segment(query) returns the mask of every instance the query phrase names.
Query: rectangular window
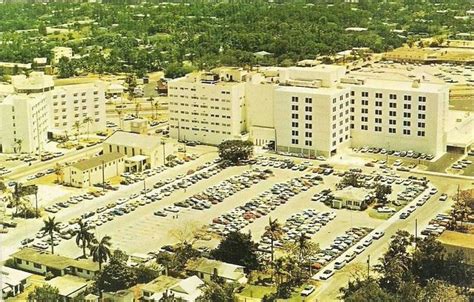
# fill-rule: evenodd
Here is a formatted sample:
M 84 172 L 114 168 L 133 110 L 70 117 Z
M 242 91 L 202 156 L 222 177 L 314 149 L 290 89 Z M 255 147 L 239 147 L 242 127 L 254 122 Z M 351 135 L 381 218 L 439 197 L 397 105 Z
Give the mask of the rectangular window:
M 361 117 L 361 121 L 364 122 L 368 122 L 368 117 L 363 117 L 365 116 Z
M 368 92 L 363 92 L 361 93 L 362 97 L 368 97 L 369 93 L 368 95 Z
M 411 104 L 404 104 L 404 109 L 411 109 Z
M 294 113 L 292 113 L 292 118 L 294 119 L 298 119 L 298 114 Z
M 292 122 L 292 127 L 298 127 L 298 122 Z
M 396 100 L 397 99 L 397 95 L 395 94 L 390 94 L 389 97 L 390 100 Z
M 382 123 L 382 119 L 380 118 L 375 118 L 375 123 Z
M 298 105 L 292 105 L 291 108 L 293 110 L 298 110 Z
M 307 140 L 306 142 L 305 140 L 305 145 L 308 146 L 312 146 L 312 142 Z
M 298 131 L 294 130 L 292 132 L 293 137 L 294 136 L 298 136 Z
M 383 98 L 383 97 L 382 93 L 375 93 L 375 98 Z
M 395 117 L 396 115 L 396 111 L 389 111 L 389 116 L 391 116 Z
M 312 129 L 312 124 L 305 124 L 305 129 Z
M 404 95 L 404 100 L 407 101 L 411 101 L 411 96 L 409 95 Z
M 375 110 L 375 114 L 378 115 L 382 115 L 382 110 Z
M 311 138 L 312 137 L 312 133 L 310 132 L 305 132 L 305 137 L 307 138 Z
M 298 144 L 298 139 L 292 139 L 292 144 Z
M 396 120 L 391 119 L 390 121 L 389 119 L 389 124 L 392 125 L 396 125 Z
M 312 112 L 312 107 L 308 106 L 305 107 L 305 112 Z
M 405 117 L 403 118 L 411 118 L 411 113 L 407 112 L 404 112 L 403 116 Z
M 426 97 L 424 96 L 419 96 L 418 101 L 421 102 L 426 102 Z
M 423 137 L 425 136 L 425 131 L 418 131 L 417 134 L 418 136 Z
M 425 111 L 426 110 L 426 106 L 424 105 L 419 105 L 418 108 L 419 111 Z
M 298 97 L 294 97 L 293 95 L 292 100 L 292 102 L 298 102 Z
M 397 104 L 395 103 L 389 103 L 389 107 L 392 108 L 397 108 Z
M 424 114 L 418 114 L 418 118 L 421 119 L 425 119 L 426 115 Z
M 403 126 L 411 127 L 409 126 L 411 126 L 411 122 L 409 121 L 403 121 Z
M 375 132 L 381 132 L 382 131 L 382 127 L 378 126 L 375 127 Z
M 308 104 L 312 104 L 312 98 L 305 98 L 305 103 Z
M 418 125 L 419 128 L 425 128 L 425 123 L 421 122 L 419 122 Z
M 389 133 L 396 133 L 396 129 L 394 128 L 389 128 Z
M 382 102 L 380 101 L 376 101 L 375 104 L 375 106 L 380 107 L 382 106 Z
M 312 116 L 310 115 L 306 115 L 305 118 L 305 120 L 310 121 L 312 120 Z
M 368 103 L 368 100 L 361 100 L 362 105 L 366 105 L 367 107 Z
M 410 130 L 408 129 L 403 129 L 403 134 L 406 135 L 410 135 Z
M 368 109 L 366 108 L 362 108 L 361 111 L 361 113 L 366 114 L 368 113 Z
M 366 125 L 361 125 L 361 130 L 368 130 L 368 126 Z

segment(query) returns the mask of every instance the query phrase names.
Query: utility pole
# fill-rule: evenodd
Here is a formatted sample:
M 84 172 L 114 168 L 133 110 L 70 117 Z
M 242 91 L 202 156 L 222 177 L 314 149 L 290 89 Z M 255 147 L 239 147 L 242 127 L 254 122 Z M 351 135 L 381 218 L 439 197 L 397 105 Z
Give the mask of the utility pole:
M 415 219 L 415 252 L 417 248 L 417 219 Z
M 144 178 L 143 183 L 144 192 L 145 194 L 144 195 L 146 196 L 146 181 Z
M 369 253 L 367 260 L 367 279 L 371 278 L 370 277 L 370 255 Z
M 38 187 L 36 187 L 35 192 L 35 208 L 36 218 L 40 217 L 39 216 L 38 209 Z
M 103 160 L 102 161 L 102 184 L 103 192 L 105 192 L 105 172 L 104 168 L 105 164 Z
M 163 147 L 163 165 L 166 165 L 166 159 L 165 150 L 165 146 L 166 142 L 162 140 L 161 143 Z

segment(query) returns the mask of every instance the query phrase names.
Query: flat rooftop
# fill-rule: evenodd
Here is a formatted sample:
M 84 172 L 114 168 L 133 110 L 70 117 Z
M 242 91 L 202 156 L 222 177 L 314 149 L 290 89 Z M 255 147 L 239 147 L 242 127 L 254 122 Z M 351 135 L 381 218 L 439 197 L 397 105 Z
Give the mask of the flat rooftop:
M 363 79 L 361 78 L 364 82 L 364 84 L 358 85 L 349 85 L 356 87 L 366 87 L 378 89 L 389 89 L 405 91 L 410 92 L 419 92 L 436 93 L 441 92 L 444 90 L 448 90 L 449 86 L 445 84 L 440 84 L 421 82 L 419 83 L 418 87 L 413 87 L 413 81 L 392 80 L 386 79 L 379 79 L 367 78 Z M 359 77 L 353 77 L 356 79 Z
M 312 94 L 327 95 L 331 95 L 343 92 L 344 90 L 348 88 L 348 87 L 339 88 L 335 87 L 310 87 L 290 86 L 286 86 L 280 85 L 276 90 L 276 92 L 282 92 L 299 93 Z

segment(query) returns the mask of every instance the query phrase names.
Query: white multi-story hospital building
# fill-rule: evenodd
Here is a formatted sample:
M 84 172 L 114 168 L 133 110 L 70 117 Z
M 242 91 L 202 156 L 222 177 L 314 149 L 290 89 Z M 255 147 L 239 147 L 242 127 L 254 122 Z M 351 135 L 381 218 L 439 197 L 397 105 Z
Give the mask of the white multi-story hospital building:
M 366 146 L 398 150 L 411 150 L 438 156 L 446 152 L 446 133 L 445 126 L 448 113 L 449 87 L 445 85 L 422 82 L 418 80 L 408 81 L 347 76 L 345 67 L 330 65 L 320 65 L 315 67 L 263 68 L 257 71 L 247 71 L 237 68 L 219 68 L 210 72 L 197 72 L 169 82 L 170 110 L 170 132 L 172 137 L 184 140 L 194 140 L 213 145 L 229 139 L 251 139 L 257 146 L 274 142 L 278 151 L 311 156 L 320 154 L 328 156 L 336 154 L 340 148 L 351 146 L 357 147 Z
M 40 72 L 33 72 L 28 77 L 24 75 L 13 76 L 11 87 L 3 87 L 4 92 L 0 97 L 0 153 L 24 152 L 31 153 L 38 153 L 42 151 L 49 136 L 53 134 L 63 134 L 67 131 L 71 132 L 76 121 L 82 123 L 82 132 L 86 132 L 87 127 L 90 132 L 104 130 L 106 121 L 105 108 L 105 94 L 103 84 L 99 82 L 94 83 L 59 86 L 55 87 L 52 77 Z M 89 116 L 90 120 L 87 124 L 84 122 Z

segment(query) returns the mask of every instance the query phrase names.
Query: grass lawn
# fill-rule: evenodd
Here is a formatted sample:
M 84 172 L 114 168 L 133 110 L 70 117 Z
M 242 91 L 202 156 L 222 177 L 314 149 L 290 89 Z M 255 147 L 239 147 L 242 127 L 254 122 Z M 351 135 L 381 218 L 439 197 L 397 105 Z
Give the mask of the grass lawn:
M 368 209 L 368 213 L 369 217 L 377 219 L 386 220 L 392 216 L 392 214 L 388 213 L 380 213 L 376 210 L 372 208 L 370 209 Z
M 270 294 L 276 291 L 276 287 L 272 287 L 253 285 L 247 285 L 239 295 L 246 297 L 262 299 L 266 294 Z

